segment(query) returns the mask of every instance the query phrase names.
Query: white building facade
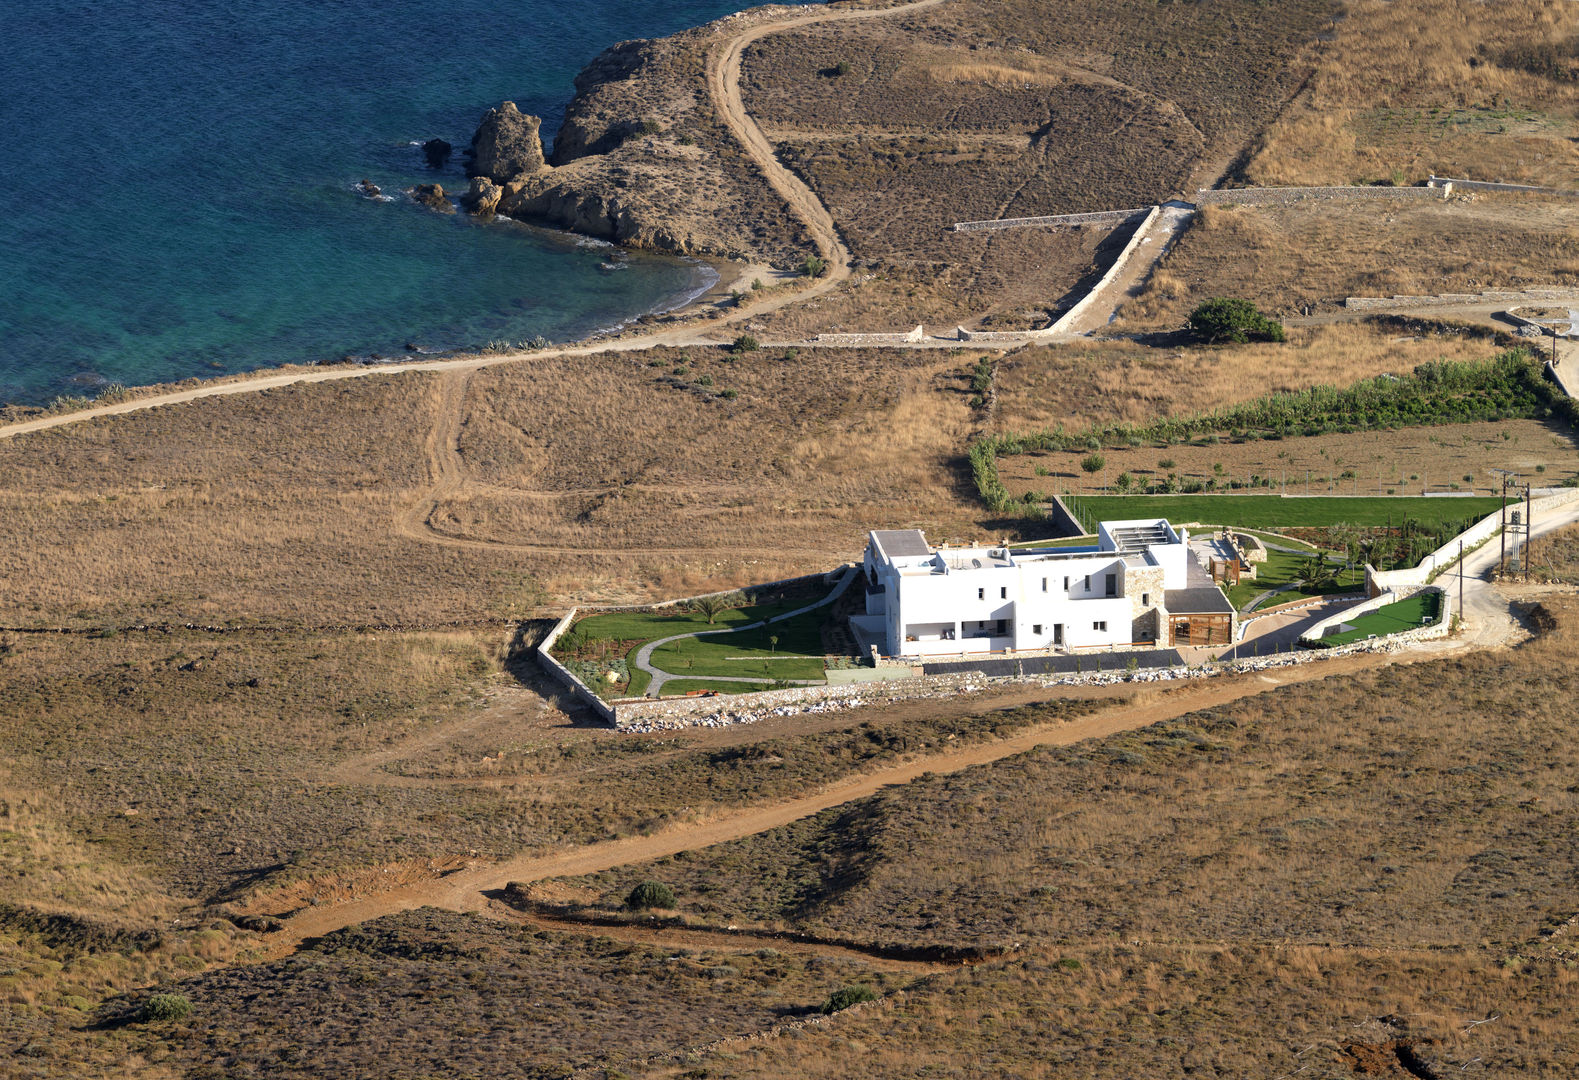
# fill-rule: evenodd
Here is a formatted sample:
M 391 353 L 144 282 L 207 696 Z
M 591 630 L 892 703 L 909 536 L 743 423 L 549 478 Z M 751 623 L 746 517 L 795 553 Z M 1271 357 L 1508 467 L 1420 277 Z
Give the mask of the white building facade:
M 1168 627 L 1166 592 L 1185 589 L 1188 582 L 1188 536 L 1161 519 L 1102 522 L 1095 546 L 1073 548 L 931 547 L 920 530 L 879 530 L 871 532 L 863 566 L 866 580 L 866 614 L 853 620 L 858 633 L 890 657 L 922 658 L 1014 651 L 1144 647 L 1164 640 Z

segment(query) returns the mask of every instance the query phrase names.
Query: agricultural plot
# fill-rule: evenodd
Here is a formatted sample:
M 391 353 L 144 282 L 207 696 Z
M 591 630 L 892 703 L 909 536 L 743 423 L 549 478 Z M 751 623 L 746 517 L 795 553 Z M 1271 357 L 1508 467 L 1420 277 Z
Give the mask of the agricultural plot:
M 1168 487 L 1173 489 L 1270 488 L 1286 494 L 1409 495 L 1450 491 L 1493 493 L 1501 491 L 1499 469 L 1539 486 L 1554 486 L 1579 476 L 1579 455 L 1573 429 L 1558 420 L 1513 419 L 1276 439 L 1234 437 L 1215 432 L 1178 445 L 1102 448 L 1102 467 L 1092 472 L 1081 467 L 1091 451 L 1047 451 L 1002 458 L 999 476 L 1012 495 L 1032 491 L 1087 494 Z

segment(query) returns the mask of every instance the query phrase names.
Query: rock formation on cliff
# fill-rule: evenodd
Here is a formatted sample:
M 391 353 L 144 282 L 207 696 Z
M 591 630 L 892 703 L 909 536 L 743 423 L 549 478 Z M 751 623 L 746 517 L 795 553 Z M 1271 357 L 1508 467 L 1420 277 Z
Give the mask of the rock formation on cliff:
M 473 138 L 471 146 L 472 161 L 468 172 L 473 176 L 481 176 L 502 184 L 522 174 L 534 172 L 544 166 L 545 160 L 540 134 L 540 118 L 520 113 L 514 102 L 507 101 L 486 113 Z
M 486 114 L 473 142 L 473 185 L 464 202 L 475 213 L 497 212 L 648 249 L 683 254 L 755 259 L 792 266 L 812 250 L 811 240 L 715 116 L 705 83 L 706 54 L 720 28 L 718 23 L 665 39 L 622 42 L 597 57 L 575 80 L 577 92 L 553 145 L 552 167 L 545 167 L 535 118 L 524 116 L 508 101 Z

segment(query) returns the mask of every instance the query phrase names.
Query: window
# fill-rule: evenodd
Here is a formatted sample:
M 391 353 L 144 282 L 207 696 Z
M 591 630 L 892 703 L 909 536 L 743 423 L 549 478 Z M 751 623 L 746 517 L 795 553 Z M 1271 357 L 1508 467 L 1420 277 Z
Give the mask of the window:
M 1071 580 L 1069 576 L 1065 576 L 1063 580 L 1063 590 L 1067 593 L 1070 588 L 1070 584 Z
M 1142 607 L 1151 607 L 1150 593 L 1144 593 L 1142 597 Z
M 1041 580 L 1041 589 L 1044 593 L 1048 591 L 1048 578 L 1044 577 Z
M 1061 646 L 1064 644 L 1064 628 L 1063 624 L 1054 624 L 1053 637 L 1054 645 Z
M 1117 575 L 1113 573 L 1108 573 L 1105 579 L 1105 592 L 1106 596 L 1112 597 L 1117 595 Z
M 1007 599 L 1007 587 L 1000 587 L 1000 599 Z
M 1107 621 L 1095 621 L 1093 624 L 1093 631 L 1106 632 L 1107 630 Z
M 978 600 L 985 600 L 985 588 L 978 588 Z
M 1032 631 L 1033 635 L 1039 637 L 1043 634 L 1043 624 L 1033 624 Z
M 1084 590 L 1089 593 L 1091 590 L 1091 577 L 1089 574 L 1084 576 Z

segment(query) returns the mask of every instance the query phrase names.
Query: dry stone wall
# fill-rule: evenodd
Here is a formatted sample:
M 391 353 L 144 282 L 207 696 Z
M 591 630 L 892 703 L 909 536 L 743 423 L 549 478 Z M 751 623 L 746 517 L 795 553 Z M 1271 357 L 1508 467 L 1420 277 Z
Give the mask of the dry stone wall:
M 1445 189 L 1424 187 L 1329 186 L 1325 187 L 1300 187 L 1201 189 L 1196 192 L 1196 205 L 1290 205 L 1297 202 L 1311 200 L 1369 199 L 1415 200 L 1422 199 L 1442 199 L 1448 197 Z
M 1579 301 L 1579 290 L 1571 287 L 1553 287 L 1519 290 L 1488 290 L 1476 293 L 1462 293 L 1423 295 L 1396 295 L 1389 297 L 1347 297 L 1344 306 L 1352 310 L 1384 309 L 1402 307 L 1458 306 L 1471 304 L 1504 303 L 1515 305 L 1541 301 Z
M 1117 225 L 1145 216 L 1151 208 L 1143 207 L 1133 209 L 1070 214 L 954 223 L 951 228 L 954 232 L 971 232 L 1045 226 L 1075 226 L 1101 224 L 1108 225 Z

